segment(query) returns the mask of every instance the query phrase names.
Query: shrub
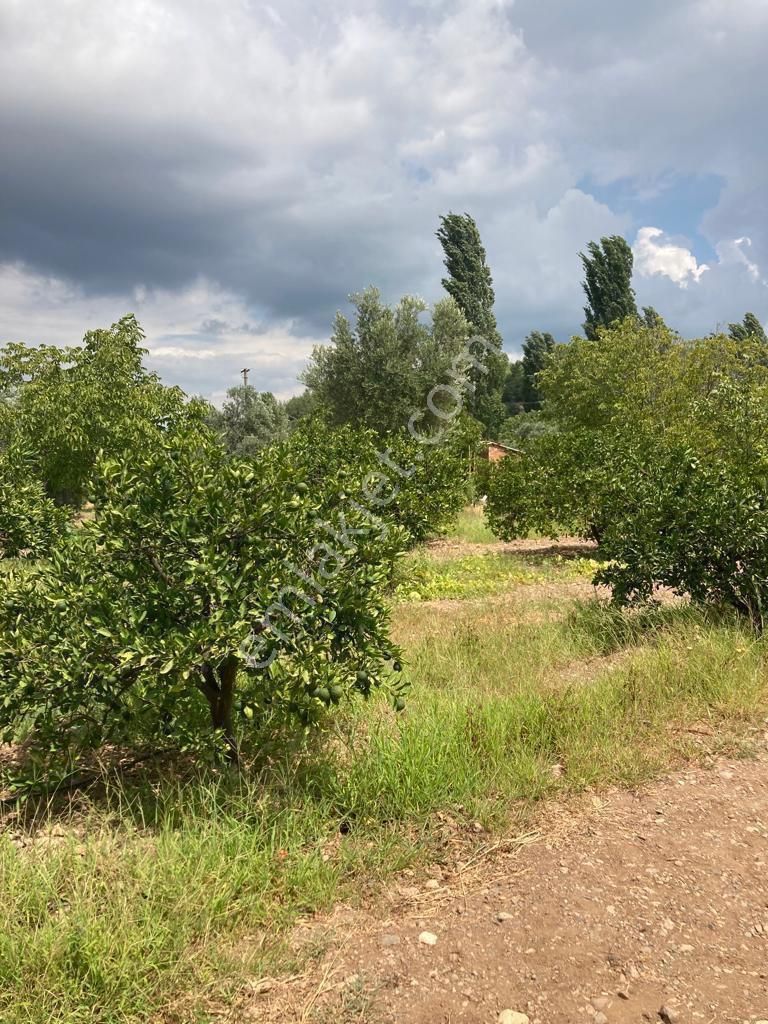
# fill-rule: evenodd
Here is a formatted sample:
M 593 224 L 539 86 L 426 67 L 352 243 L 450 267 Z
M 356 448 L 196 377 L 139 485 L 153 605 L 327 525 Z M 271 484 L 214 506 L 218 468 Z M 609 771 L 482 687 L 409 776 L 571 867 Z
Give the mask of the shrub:
M 626 484 L 626 492 L 631 501 L 629 516 L 613 522 L 604 539 L 604 550 L 614 560 L 598 574 L 598 581 L 612 586 L 616 602 L 625 604 L 649 599 L 659 585 L 672 588 L 679 594 L 687 594 L 696 602 L 731 606 L 762 630 L 768 611 L 768 498 L 765 475 L 761 481 L 744 475 L 724 461 L 702 459 L 691 449 L 670 447 L 631 461 L 639 478 Z
M 205 738 L 207 718 L 218 736 L 215 746 L 236 758 L 239 731 L 258 737 L 260 725 L 287 718 L 300 729 L 317 720 L 333 704 L 387 682 L 399 696 L 398 653 L 388 642 L 385 594 L 394 555 L 405 545 L 406 532 L 392 524 L 382 531 L 346 496 L 344 463 L 328 464 L 321 479 L 308 479 L 308 447 L 285 447 L 256 464 L 228 457 L 204 428 L 168 429 L 154 448 L 132 450 L 121 462 L 107 458 L 99 463 L 95 497 L 96 519 L 66 536 L 49 561 L 27 574 L 12 574 L 0 601 L 0 738 L 9 741 L 25 735 L 30 752 L 47 766 L 59 761 L 73 762 L 81 753 L 105 743 L 184 747 L 212 746 Z
M 47 555 L 61 538 L 67 526 L 68 518 L 67 512 L 46 496 L 42 483 L 32 475 L 28 462 L 17 452 L 0 453 L 0 559 L 17 557 L 23 554 L 34 558 Z
M 404 432 L 382 436 L 371 430 L 345 426 L 336 428 L 313 422 L 300 428 L 283 448 L 276 450 L 276 458 L 283 458 L 283 451 L 305 472 L 308 485 L 320 488 L 329 473 L 338 477 L 349 500 L 363 506 L 367 515 L 404 529 L 410 547 L 441 531 L 454 520 L 466 502 L 468 491 L 466 455 L 458 438 L 450 431 L 445 443 L 421 444 Z

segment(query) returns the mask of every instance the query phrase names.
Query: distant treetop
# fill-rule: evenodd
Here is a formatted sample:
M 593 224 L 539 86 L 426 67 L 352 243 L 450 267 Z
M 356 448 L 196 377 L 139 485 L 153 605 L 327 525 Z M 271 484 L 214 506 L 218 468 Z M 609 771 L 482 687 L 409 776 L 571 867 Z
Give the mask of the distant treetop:
M 586 253 L 579 254 L 586 274 L 582 285 L 588 301 L 584 309 L 585 314 L 584 331 L 589 340 L 596 340 L 599 328 L 607 327 L 630 316 L 637 316 L 638 312 L 633 289 L 631 283 L 633 267 L 633 256 L 631 248 L 623 237 L 615 235 L 602 238 L 599 243 L 593 241 L 588 244 Z

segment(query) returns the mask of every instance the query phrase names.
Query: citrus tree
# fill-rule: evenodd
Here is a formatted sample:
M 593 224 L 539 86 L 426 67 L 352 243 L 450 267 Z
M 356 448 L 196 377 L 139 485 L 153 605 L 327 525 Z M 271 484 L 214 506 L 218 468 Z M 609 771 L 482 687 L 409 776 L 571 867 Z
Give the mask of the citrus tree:
M 546 367 L 536 376 L 543 405 L 535 432 L 524 441 L 524 459 L 505 459 L 490 472 L 486 513 L 490 527 L 500 536 L 508 540 L 534 532 L 552 536 L 565 532 L 600 541 L 616 513 L 612 450 L 625 430 L 664 431 L 673 415 L 666 376 L 670 355 L 678 341 L 663 324 L 648 326 L 634 316 L 610 329 L 600 329 L 595 340 L 575 338 L 567 345 L 556 346 L 549 356 Z
M 453 521 L 465 503 L 468 495 L 467 446 L 474 444 L 474 437 L 459 423 L 436 443 L 421 443 L 403 430 L 382 436 L 373 430 L 350 426 L 334 427 L 315 421 L 300 428 L 281 451 L 287 451 L 303 465 L 309 486 L 321 488 L 329 472 L 343 482 L 345 496 L 372 522 L 377 519 L 403 530 L 407 545 L 411 546 L 442 530 Z
M 555 421 L 558 432 L 531 442 L 522 461 L 505 460 L 492 474 L 488 505 L 488 520 L 502 536 L 518 536 L 530 530 L 553 534 L 564 529 L 599 539 L 606 564 L 595 580 L 609 585 L 620 605 L 651 598 L 663 586 L 700 603 L 730 606 L 762 629 L 768 603 L 768 374 L 761 340 L 716 336 L 683 342 L 658 323 L 647 325 L 634 318 L 590 341 L 577 340 L 557 351 L 541 377 L 546 399 L 544 413 Z
M 170 422 L 186 414 L 187 401 L 181 389 L 164 387 L 157 376 L 144 368 L 143 332 L 133 315 L 128 315 L 107 329 L 88 331 L 81 346 L 66 348 L 12 344 L 0 350 L 0 395 L 4 396 L 0 413 L 0 439 L 6 447 L 18 446 L 30 455 L 34 472 L 42 481 L 48 494 L 59 503 L 79 507 L 88 493 L 89 479 L 99 453 L 118 454 L 132 447 L 152 444 L 156 433 L 165 429 Z
M 99 462 L 94 498 L 97 517 L 69 535 L 35 571 L 6 577 L 0 608 L 0 736 L 6 740 L 26 738 L 27 749 L 44 763 L 73 758 L 104 743 L 211 747 L 237 758 L 239 730 L 255 737 L 267 719 L 291 719 L 302 729 L 346 697 L 387 683 L 399 701 L 398 651 L 388 641 L 386 593 L 395 555 L 406 544 L 407 532 L 393 523 L 383 532 L 347 498 L 343 463 L 327 467 L 322 480 L 308 479 L 308 450 L 284 449 L 257 463 L 229 457 L 202 424 L 169 428 L 153 448 L 131 450 L 120 461 L 107 457 Z
M 24 555 L 33 558 L 48 555 L 56 544 L 60 541 L 67 527 L 68 513 L 48 498 L 40 481 L 34 476 L 28 461 L 19 450 L 7 450 L 0 454 L 0 560 Z
M 602 438 L 594 432 L 582 429 L 565 432 L 554 430 L 527 439 L 522 456 L 510 455 L 498 463 L 488 465 L 486 480 L 486 519 L 493 532 L 502 539 L 511 540 L 534 534 L 555 538 L 565 533 L 599 541 L 603 535 L 605 517 L 609 512 L 607 501 L 605 465 L 601 458 Z
M 599 581 L 609 584 L 621 604 L 652 597 L 659 586 L 668 587 L 698 602 L 732 607 L 762 630 L 768 611 L 768 376 L 761 339 L 735 339 L 717 336 L 677 345 L 669 352 L 658 387 L 666 409 L 663 424 L 639 423 L 628 407 L 624 430 L 617 432 L 608 464 L 613 492 L 612 515 L 604 539 L 604 550 L 611 563 L 599 574 Z

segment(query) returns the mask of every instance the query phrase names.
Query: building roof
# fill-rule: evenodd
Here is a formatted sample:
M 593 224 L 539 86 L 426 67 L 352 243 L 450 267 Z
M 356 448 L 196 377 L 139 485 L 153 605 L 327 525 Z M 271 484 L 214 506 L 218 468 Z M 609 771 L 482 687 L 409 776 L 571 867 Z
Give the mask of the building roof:
M 486 440 L 480 443 L 485 446 L 499 448 L 507 452 L 521 455 L 524 454 L 522 450 L 518 448 L 496 441 Z

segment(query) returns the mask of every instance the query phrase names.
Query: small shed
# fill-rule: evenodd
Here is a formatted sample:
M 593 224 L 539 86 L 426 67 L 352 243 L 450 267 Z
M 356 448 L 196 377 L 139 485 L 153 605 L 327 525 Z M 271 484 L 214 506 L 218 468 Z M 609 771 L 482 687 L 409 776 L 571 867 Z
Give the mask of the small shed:
M 481 447 L 481 458 L 492 463 L 498 462 L 510 455 L 522 456 L 523 454 L 521 450 L 503 443 L 494 441 L 484 441 Z

